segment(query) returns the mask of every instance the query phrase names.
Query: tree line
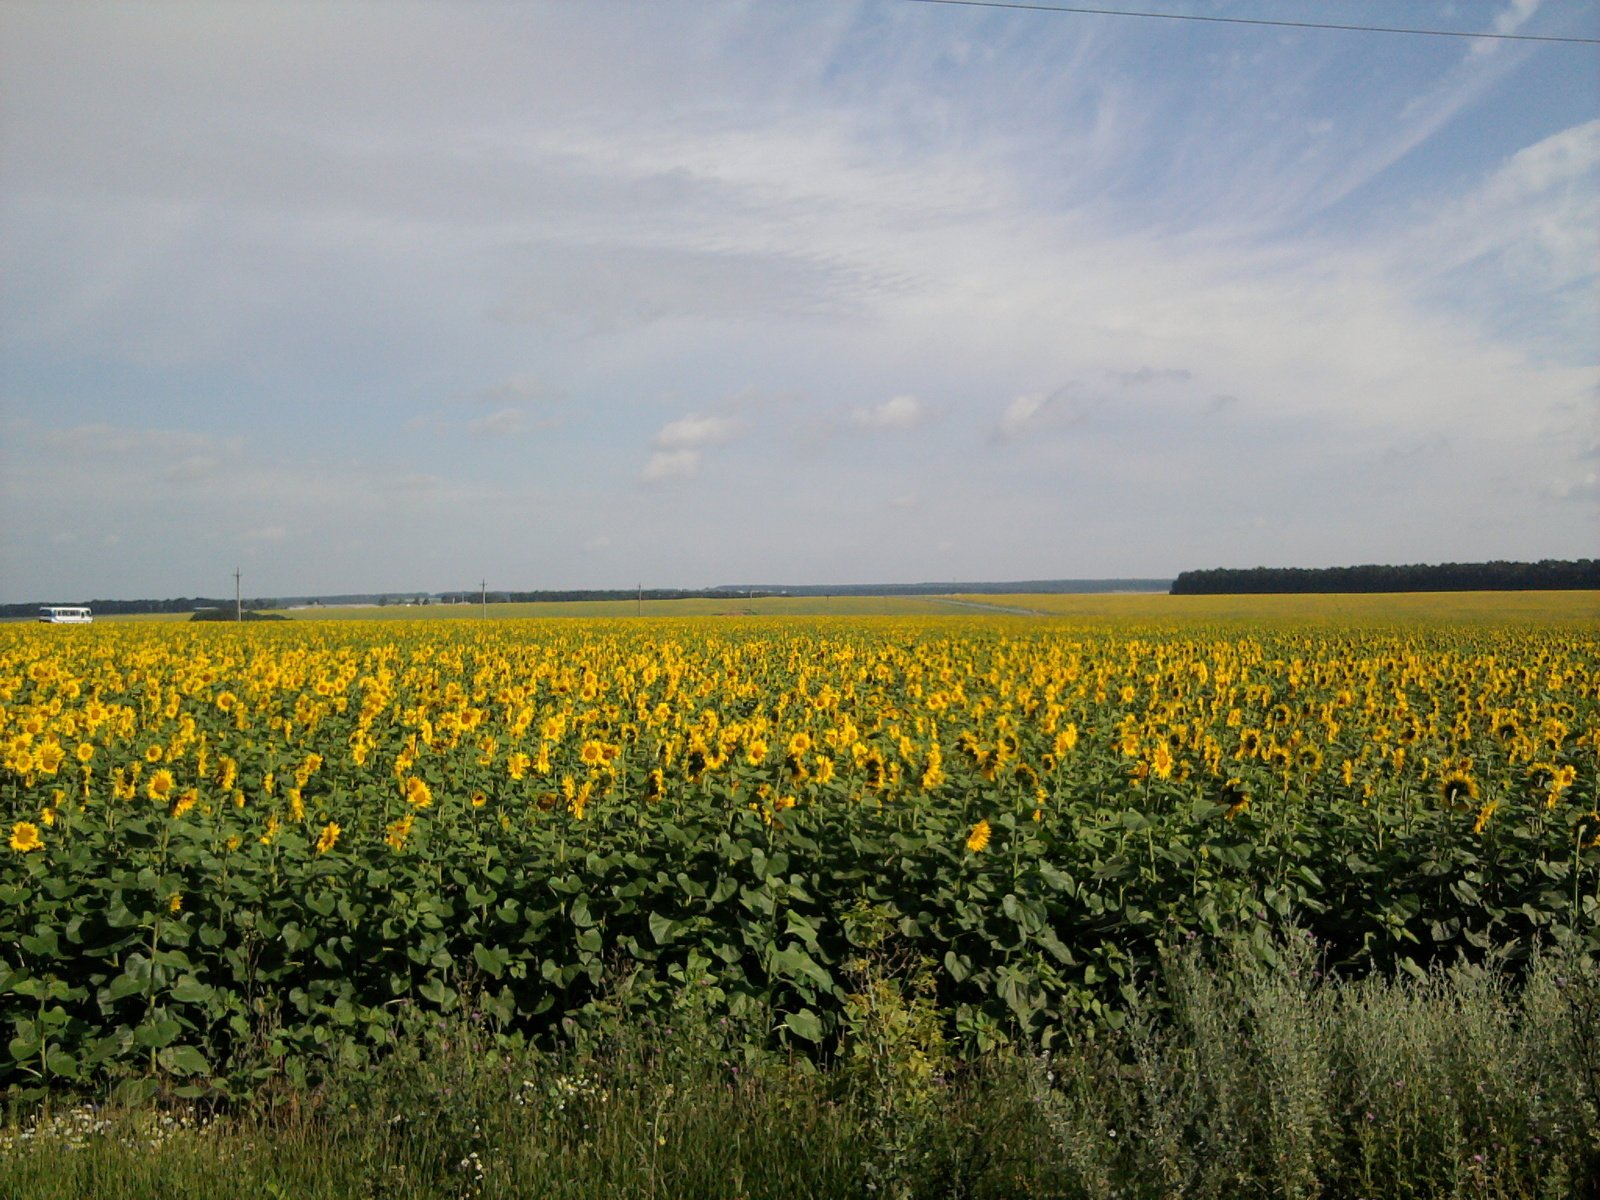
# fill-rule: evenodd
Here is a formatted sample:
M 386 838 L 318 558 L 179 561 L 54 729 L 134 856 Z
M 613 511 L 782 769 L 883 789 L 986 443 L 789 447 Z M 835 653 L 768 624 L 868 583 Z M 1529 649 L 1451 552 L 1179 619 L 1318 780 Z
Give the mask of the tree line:
M 1369 565 L 1323 568 L 1215 568 L 1181 572 L 1172 583 L 1170 595 L 1226 594 L 1561 590 L 1600 589 L 1600 559 L 1538 561 L 1391 565 Z

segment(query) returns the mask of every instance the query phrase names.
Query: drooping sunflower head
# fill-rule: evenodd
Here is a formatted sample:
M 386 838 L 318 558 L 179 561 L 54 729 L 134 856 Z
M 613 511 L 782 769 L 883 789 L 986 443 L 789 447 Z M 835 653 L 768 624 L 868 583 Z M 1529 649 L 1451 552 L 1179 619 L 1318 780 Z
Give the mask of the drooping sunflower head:
M 1445 774 L 1440 782 L 1441 796 L 1446 803 L 1453 807 L 1477 802 L 1480 794 L 1479 786 L 1476 780 L 1464 771 L 1456 770 Z
M 979 853 L 987 847 L 991 839 L 992 831 L 990 824 L 987 819 L 982 819 L 972 827 L 966 840 L 965 845 L 967 850 L 972 853 Z
M 1251 800 L 1250 792 L 1240 777 L 1231 777 L 1223 784 L 1218 800 L 1226 806 L 1225 818 L 1231 820 L 1249 807 Z

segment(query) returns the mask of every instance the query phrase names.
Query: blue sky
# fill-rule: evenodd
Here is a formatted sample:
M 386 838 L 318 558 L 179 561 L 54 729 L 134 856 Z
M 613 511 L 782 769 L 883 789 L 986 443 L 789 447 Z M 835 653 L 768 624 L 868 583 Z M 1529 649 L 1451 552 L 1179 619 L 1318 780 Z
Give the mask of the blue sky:
M 1600 542 L 1600 47 L 1241 26 L 869 0 L 648 4 L 6 3 L 0 18 L 0 601 L 227 593 L 237 564 L 252 595 L 497 586 L 508 589 L 1149 576 L 1198 567 L 1596 557 Z M 1579 0 L 1155 0 L 1097 5 L 1207 15 L 1599 37 L 1600 9 Z

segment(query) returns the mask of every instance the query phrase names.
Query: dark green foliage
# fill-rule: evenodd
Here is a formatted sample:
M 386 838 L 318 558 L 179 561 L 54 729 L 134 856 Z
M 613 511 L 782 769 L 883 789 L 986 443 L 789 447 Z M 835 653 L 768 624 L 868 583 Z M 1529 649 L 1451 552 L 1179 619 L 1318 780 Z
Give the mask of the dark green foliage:
M 1338 593 L 1525 590 L 1600 590 L 1600 560 L 1583 559 L 1572 561 L 1509 562 L 1379 565 L 1321 568 L 1221 568 L 1182 571 L 1171 584 L 1172 595 L 1294 593 Z

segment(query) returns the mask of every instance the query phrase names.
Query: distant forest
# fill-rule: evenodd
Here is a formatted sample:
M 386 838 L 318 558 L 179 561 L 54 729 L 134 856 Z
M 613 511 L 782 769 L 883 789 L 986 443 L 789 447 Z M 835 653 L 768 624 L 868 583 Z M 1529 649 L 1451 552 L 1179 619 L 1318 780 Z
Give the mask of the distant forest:
M 1433 591 L 1510 591 L 1600 589 L 1600 560 L 1584 559 L 1571 561 L 1459 563 L 1396 565 L 1369 565 L 1329 568 L 1285 568 L 1213 569 L 1184 571 L 1173 581 L 1170 591 L 1175 595 L 1228 594 L 1422 592 Z

